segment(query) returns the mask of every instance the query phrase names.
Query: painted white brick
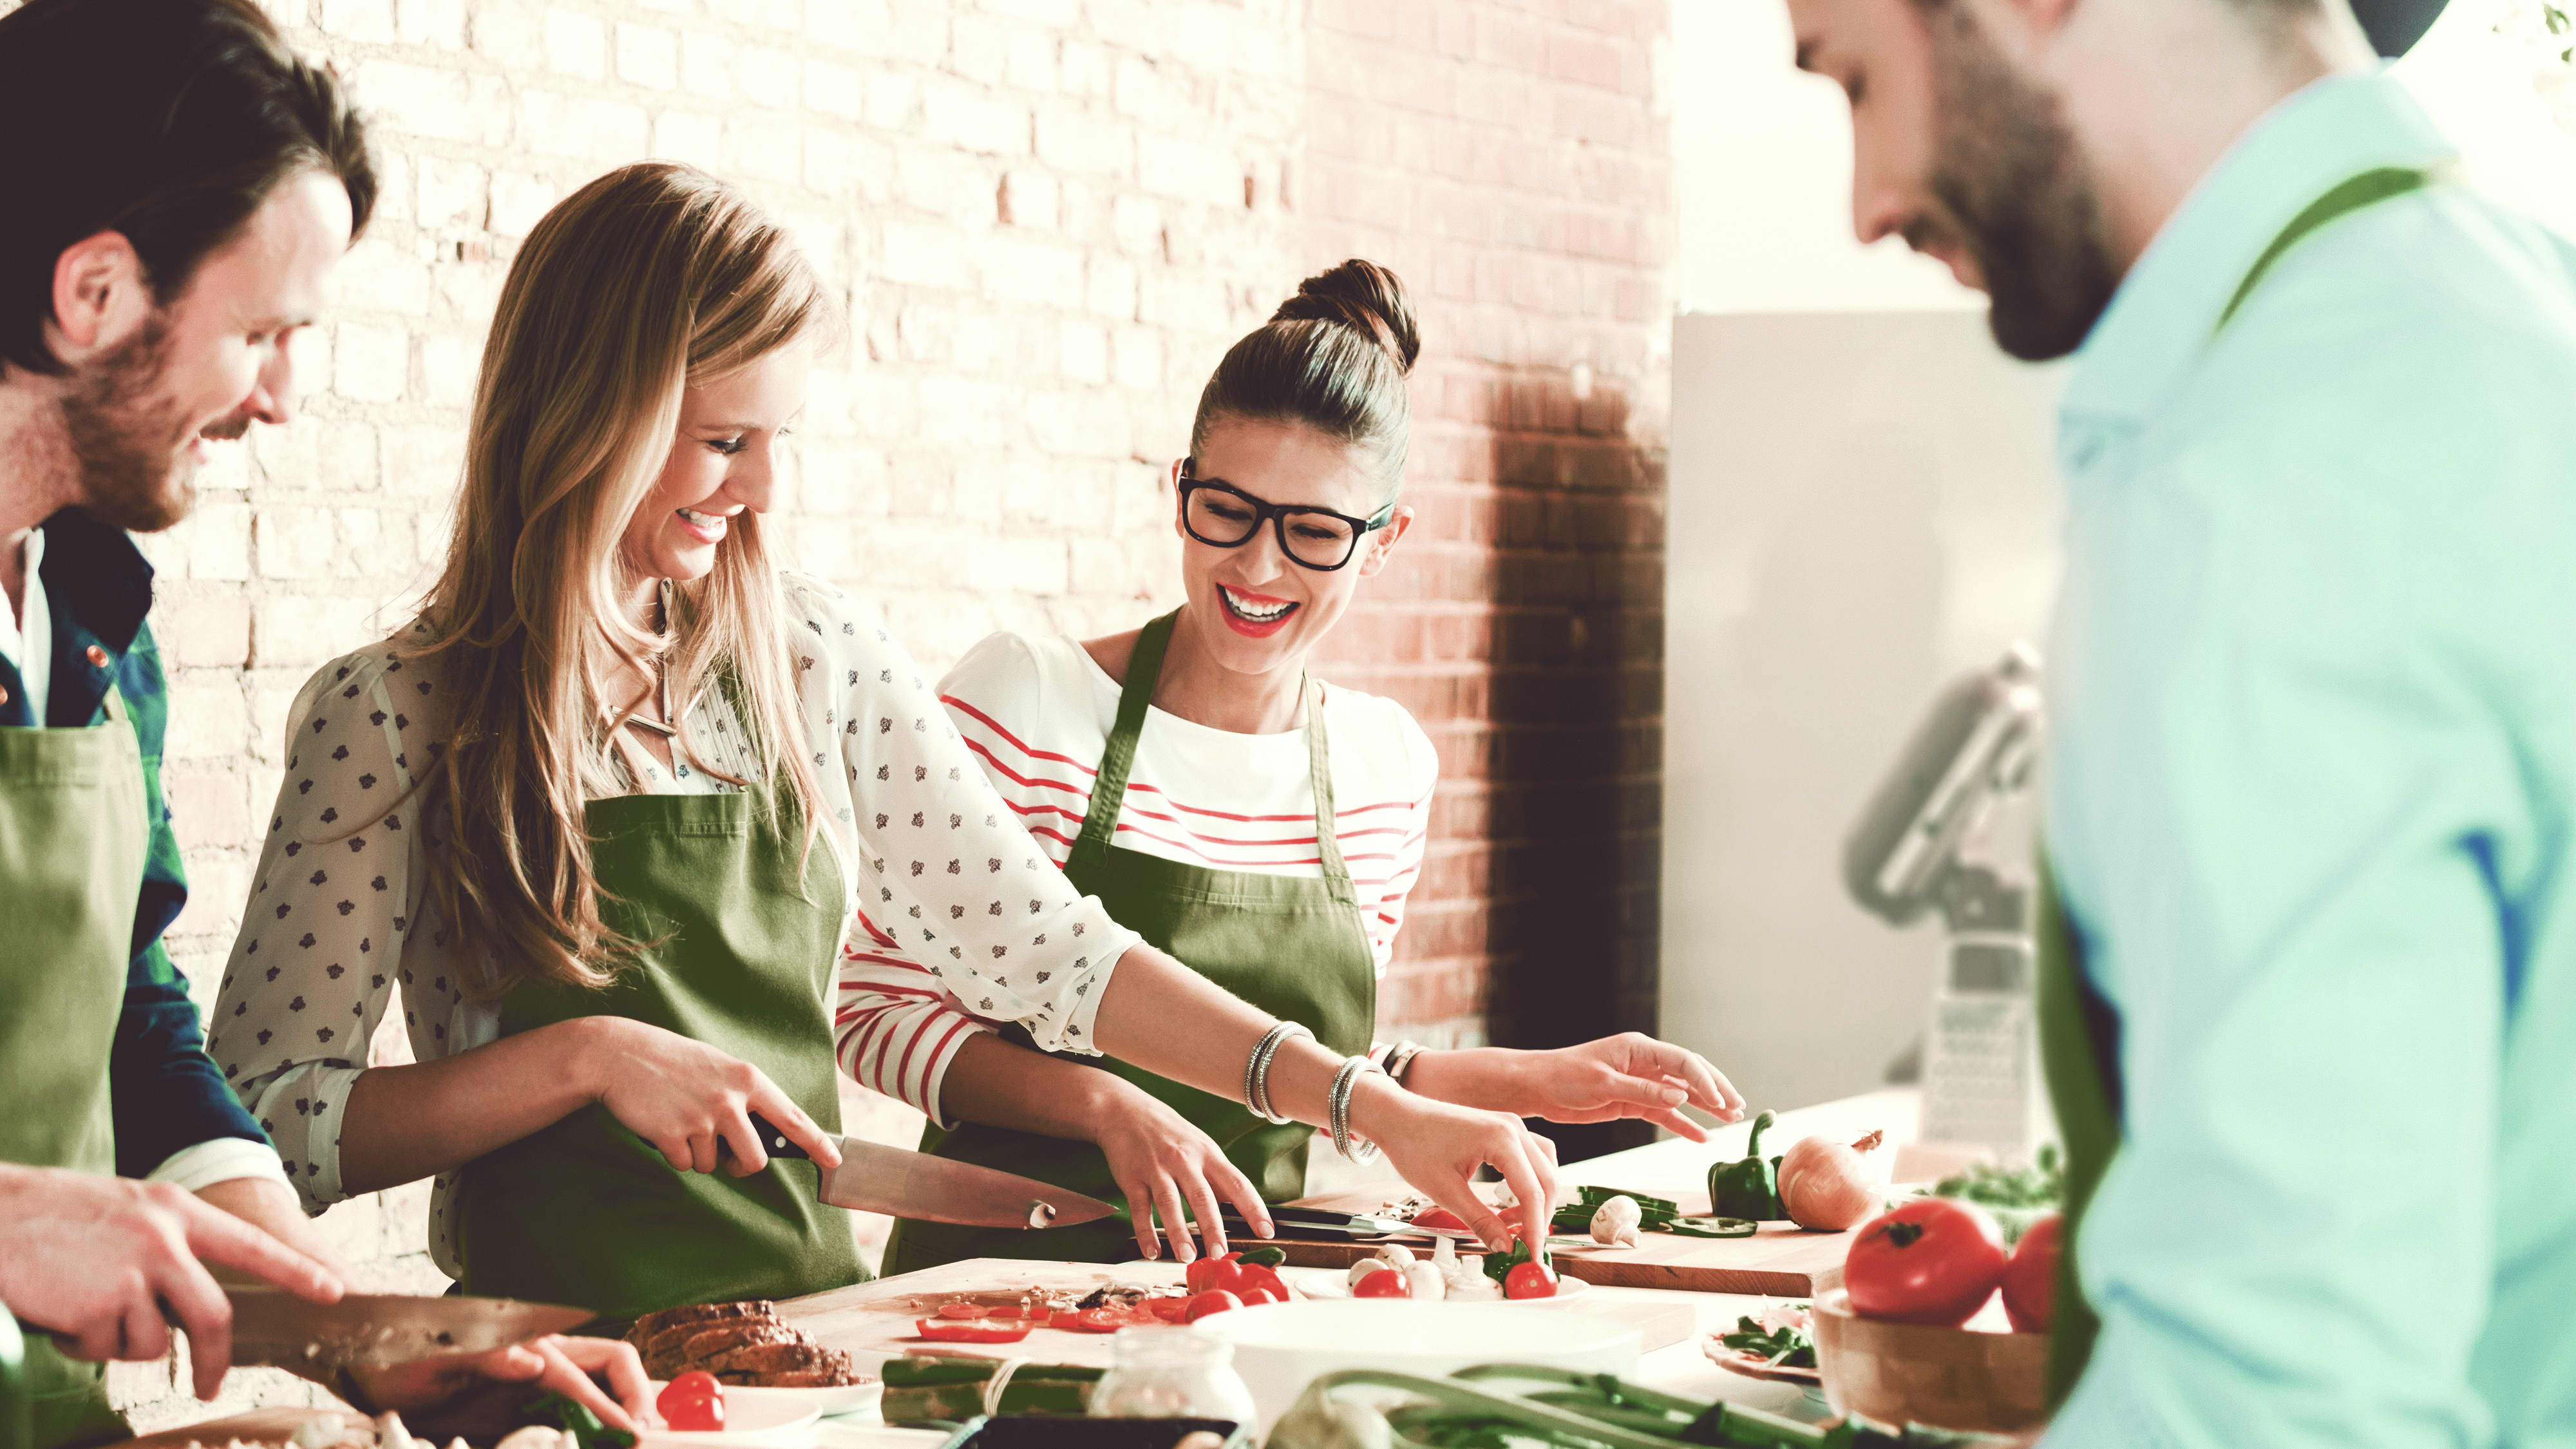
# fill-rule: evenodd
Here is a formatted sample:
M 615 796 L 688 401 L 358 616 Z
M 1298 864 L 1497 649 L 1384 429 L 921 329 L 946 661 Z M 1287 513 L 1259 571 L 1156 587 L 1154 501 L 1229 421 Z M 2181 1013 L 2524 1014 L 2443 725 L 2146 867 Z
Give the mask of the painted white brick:
M 1162 331 L 1144 326 L 1129 326 L 1116 329 L 1112 335 L 1113 376 L 1120 387 L 1142 390 L 1158 389 L 1163 385 L 1164 339 Z
M 951 228 L 890 219 L 884 226 L 880 242 L 879 275 L 888 282 L 963 290 L 971 282 L 971 273 L 957 233 Z
M 663 113 L 655 119 L 652 153 L 655 157 L 683 162 L 713 172 L 724 170 L 724 122 L 720 116 L 676 111 Z
M 948 70 L 979 85 L 997 85 L 1005 80 L 1008 65 L 1010 24 L 999 19 L 969 14 L 951 16 Z
M 187 563 L 183 574 L 190 579 L 242 581 L 251 578 L 252 509 L 243 503 L 202 501 L 189 518 L 170 531 L 168 537 L 179 546 Z
M 330 509 L 273 505 L 259 510 L 255 520 L 256 560 L 261 577 L 269 579 L 311 579 L 334 572 L 339 546 Z
M 655 89 L 671 89 L 679 84 L 677 38 L 671 30 L 658 26 L 621 22 L 616 26 L 615 39 L 618 75 L 621 80 Z
M 1102 176 L 1123 176 L 1130 173 L 1136 156 L 1132 129 L 1116 121 L 1095 118 L 1060 106 L 1039 111 L 1034 127 L 1036 155 L 1046 166 L 1069 173 Z
M 766 107 L 795 107 L 801 102 L 802 65 L 794 52 L 779 47 L 746 45 L 737 48 L 734 58 L 734 77 L 738 98 L 755 105 Z
M 447 49 L 463 49 L 467 43 L 466 0 L 396 0 L 397 31 L 403 44 L 425 44 Z
M 556 73 L 587 80 L 599 80 L 605 77 L 607 46 L 605 26 L 596 16 L 552 6 L 544 14 L 544 55 L 547 68 Z
M 808 59 L 803 66 L 803 98 L 807 108 L 820 114 L 856 121 L 864 112 L 863 82 L 857 68 L 831 61 Z
M 801 176 L 803 159 L 802 130 L 792 116 L 769 114 L 737 114 L 726 121 L 722 173 L 734 178 L 794 182 Z
M 349 321 L 335 328 L 332 390 L 342 398 L 358 401 L 389 401 L 402 397 L 407 387 L 409 347 L 408 333 L 399 327 Z
M 1109 376 L 1109 330 L 1095 322 L 1069 319 L 1059 324 L 1059 370 L 1067 380 L 1087 384 L 1105 383 Z
M 586 96 L 568 97 L 554 92 L 530 91 L 522 96 L 523 133 L 539 153 L 594 161 L 635 159 L 645 151 L 650 128 L 643 108 L 631 103 Z
M 488 215 L 489 175 L 484 167 L 471 162 L 435 156 L 423 156 L 415 169 L 417 223 L 425 228 L 483 228 Z
M 387 425 L 384 429 L 385 487 L 389 494 L 423 501 L 414 505 L 432 513 L 450 503 L 461 484 L 466 442 L 460 421 L 453 423 Z M 444 528 L 423 521 L 422 537 L 443 537 Z
M 1031 116 L 1027 102 L 952 81 L 936 80 L 924 88 L 925 135 L 932 141 L 955 145 L 971 151 L 997 155 L 1026 154 L 1031 144 Z
M 487 145 L 506 144 L 512 120 L 505 83 L 497 76 L 391 60 L 360 61 L 351 77 L 351 90 L 359 105 L 382 120 L 376 138 L 379 145 L 404 136 Z
M 524 237 L 553 205 L 569 192 L 569 188 L 552 178 L 520 172 L 502 171 L 494 174 L 491 180 L 490 228 L 496 234 L 505 237 Z
M 320 9 L 320 26 L 326 33 L 353 41 L 380 43 L 395 41 L 397 34 L 392 0 L 323 0 Z
M 710 30 L 693 30 L 684 37 L 679 50 L 682 88 L 701 101 L 729 100 L 735 95 L 734 76 L 734 44 L 728 36 Z
M 1041 230 L 1054 230 L 1058 223 L 1061 187 L 1055 178 L 1042 170 L 1022 168 L 1012 170 L 1003 177 L 997 204 L 999 219 L 1013 226 Z

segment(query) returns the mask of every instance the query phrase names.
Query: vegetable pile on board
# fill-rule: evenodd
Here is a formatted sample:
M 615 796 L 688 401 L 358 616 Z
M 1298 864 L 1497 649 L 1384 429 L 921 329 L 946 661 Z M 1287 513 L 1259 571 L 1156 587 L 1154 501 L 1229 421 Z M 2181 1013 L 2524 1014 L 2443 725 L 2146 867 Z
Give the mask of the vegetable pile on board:
M 1193 1322 L 1210 1314 L 1296 1297 L 1276 1271 L 1286 1256 L 1278 1247 L 1263 1246 L 1192 1261 L 1185 1273 L 1185 1286 L 1177 1290 L 1146 1288 L 1102 1288 L 1068 1307 L 1033 1301 L 987 1304 L 963 1298 L 941 1304 L 932 1315 L 917 1319 L 915 1337 L 927 1341 L 1000 1346 L 1021 1341 L 1036 1327 L 1106 1334 L 1130 1327 Z
M 2017 1332 L 2040 1332 L 2049 1326 L 2059 1234 L 2058 1219 L 2053 1213 L 2034 1225 L 2008 1255 L 1994 1219 L 1979 1206 L 1944 1197 L 1926 1197 L 1904 1205 L 1870 1222 L 1857 1236 L 1845 1261 L 1845 1286 L 1854 1314 L 1869 1319 L 1952 1327 L 1964 1324 L 2002 1289 L 2008 1318 Z
M 1798 1302 L 1765 1309 L 1761 1316 L 1741 1315 L 1736 1329 L 1717 1336 L 1719 1345 L 1739 1353 L 1762 1359 L 1767 1367 L 1816 1369 L 1818 1364 L 1808 1305 Z
M 1932 1449 L 1992 1441 L 1920 1428 L 1891 1433 L 1848 1423 L 1820 1427 L 1727 1403 L 1705 1404 L 1631 1384 L 1611 1375 L 1579 1373 L 1535 1366 L 1500 1364 L 1467 1369 L 1443 1380 L 1364 1368 L 1317 1377 L 1277 1422 L 1267 1440 L 1272 1449 L 1603 1449 Z
M 1694 1217 L 1681 1215 L 1678 1202 L 1633 1190 L 1599 1186 L 1578 1187 L 1578 1200 L 1555 1209 L 1550 1225 L 1558 1232 L 1588 1235 L 1608 1246 L 1611 1240 L 1602 1238 L 1599 1224 L 1615 1204 L 1625 1199 L 1636 1211 L 1636 1227 L 1642 1232 L 1666 1232 L 1681 1236 L 1712 1238 L 1749 1237 L 1758 1230 L 1755 1221 L 1725 1216 Z M 1611 1219 L 1614 1224 L 1626 1212 L 1615 1211 Z

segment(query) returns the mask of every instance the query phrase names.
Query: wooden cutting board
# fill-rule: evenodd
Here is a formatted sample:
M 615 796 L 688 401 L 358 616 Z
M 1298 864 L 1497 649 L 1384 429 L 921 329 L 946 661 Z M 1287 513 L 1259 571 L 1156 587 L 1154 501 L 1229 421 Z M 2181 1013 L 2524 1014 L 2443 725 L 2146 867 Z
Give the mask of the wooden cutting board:
M 1551 1250 L 1558 1271 L 1604 1286 L 1805 1298 L 1840 1282 L 1841 1268 L 1853 1235 L 1848 1231 L 1819 1234 L 1784 1221 L 1763 1223 L 1752 1238 L 1708 1239 L 1648 1232 L 1636 1248 L 1560 1247 Z M 1277 1240 L 1293 1264 L 1344 1268 L 1375 1250 L 1367 1243 Z M 1304 1198 L 1291 1205 L 1357 1214 L 1376 1214 L 1388 1204 L 1384 1196 L 1353 1193 Z M 1688 1215 L 1706 1214 L 1709 1200 L 1705 1192 L 1674 1191 L 1669 1194 Z
M 112 1449 L 184 1449 L 192 1442 L 214 1449 L 223 1449 L 230 1440 L 282 1447 L 307 1421 L 322 1415 L 345 1415 L 350 1411 L 309 1407 L 275 1407 L 197 1422 L 136 1437 L 117 1445 Z
M 1018 1343 L 988 1349 L 915 1340 L 915 1319 L 929 1316 L 943 1300 L 970 1293 L 1014 1292 L 1033 1287 L 1087 1292 L 1107 1283 L 1180 1285 L 1185 1269 L 1177 1264 L 1110 1265 L 985 1258 L 962 1261 L 778 1303 L 781 1316 L 825 1346 L 849 1351 L 864 1370 L 888 1357 L 927 1352 L 1106 1367 L 1113 1361 L 1112 1336 L 1039 1327 Z M 1681 1342 L 1694 1332 L 1695 1312 L 1686 1300 L 1585 1301 L 1568 1307 L 1626 1321 L 1638 1328 L 1646 1352 Z

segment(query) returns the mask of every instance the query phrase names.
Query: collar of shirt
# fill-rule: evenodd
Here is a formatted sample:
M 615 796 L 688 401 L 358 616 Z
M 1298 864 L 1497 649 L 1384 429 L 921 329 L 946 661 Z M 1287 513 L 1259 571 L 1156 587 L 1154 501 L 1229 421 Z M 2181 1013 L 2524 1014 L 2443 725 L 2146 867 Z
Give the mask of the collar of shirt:
M 14 612 L 0 612 L 0 725 L 41 723 L 45 716 L 51 673 L 51 642 L 50 605 L 42 574 L 45 534 L 40 526 L 28 532 L 21 546 L 23 572 L 20 603 Z
M 2062 461 L 2069 478 L 2081 475 L 2099 453 L 2106 433 L 2133 428 L 2158 411 L 2196 364 L 2234 292 L 2266 248 L 2301 211 L 2344 178 L 2379 166 L 2434 166 L 2456 153 L 2402 83 L 2383 70 L 2321 78 L 2287 98 L 2260 119 L 2196 185 L 2128 273 L 2078 353 L 2060 408 Z
M 17 718 L 18 700 L 0 706 L 0 722 L 76 727 L 92 723 L 121 662 L 139 634 L 151 604 L 153 569 L 124 531 L 99 522 L 78 509 L 67 509 L 47 519 L 40 571 L 49 608 L 52 642 L 47 711 L 43 720 Z

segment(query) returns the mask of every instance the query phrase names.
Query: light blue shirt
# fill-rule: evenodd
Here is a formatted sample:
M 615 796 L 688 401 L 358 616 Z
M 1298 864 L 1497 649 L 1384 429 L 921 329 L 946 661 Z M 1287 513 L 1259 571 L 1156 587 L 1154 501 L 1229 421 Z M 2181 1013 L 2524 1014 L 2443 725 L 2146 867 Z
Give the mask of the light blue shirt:
M 2276 107 L 2199 185 L 2129 274 L 2080 353 L 2060 416 L 2070 564 L 2054 648 L 2049 839 L 2057 879 L 2095 984 L 2119 1011 L 2125 1139 L 2083 1224 L 2078 1268 L 2104 1327 L 2088 1371 L 2047 1438 L 2051 1446 L 2527 1446 L 2576 1444 L 2576 773 L 2576 246 L 2452 183 L 2334 221 L 2290 250 L 2214 342 L 2219 314 L 2263 248 L 2312 200 L 2357 171 L 2440 162 L 2451 149 L 2397 82 L 2373 74 L 2322 80 Z

